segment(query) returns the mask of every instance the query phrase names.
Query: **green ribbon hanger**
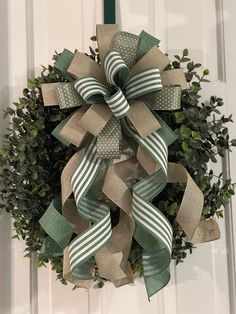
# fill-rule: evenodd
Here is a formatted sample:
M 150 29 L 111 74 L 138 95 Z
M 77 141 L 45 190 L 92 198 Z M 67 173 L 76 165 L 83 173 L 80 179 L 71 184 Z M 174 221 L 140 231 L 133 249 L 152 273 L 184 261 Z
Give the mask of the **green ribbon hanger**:
M 116 1 L 114 0 L 104 0 L 104 24 L 115 24 L 116 22 Z

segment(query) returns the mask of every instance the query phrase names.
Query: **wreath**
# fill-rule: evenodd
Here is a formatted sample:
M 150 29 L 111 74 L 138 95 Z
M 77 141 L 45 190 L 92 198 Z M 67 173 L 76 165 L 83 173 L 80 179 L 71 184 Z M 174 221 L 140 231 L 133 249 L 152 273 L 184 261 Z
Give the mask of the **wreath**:
M 232 122 L 232 117 L 221 116 L 218 108 L 224 104 L 221 98 L 212 96 L 208 102 L 202 104 L 200 94 L 202 83 L 209 81 L 205 78 L 210 72 L 206 69 L 200 75 L 201 64 L 190 61 L 187 48 L 171 62 L 159 49 L 159 40 L 143 31 L 139 36 L 119 31 L 116 25 L 97 25 L 97 36 L 90 38 L 98 43 L 98 48 L 94 50 L 90 47 L 90 55 L 66 50 L 53 56 L 54 64 L 44 67 L 40 76 L 29 81 L 20 100 L 6 109 L 4 116 L 9 119 L 8 133 L 4 135 L 0 157 L 1 193 L 1 208 L 12 214 L 16 236 L 26 241 L 26 257 L 37 251 L 39 267 L 49 262 L 63 285 L 70 281 L 77 287 L 90 287 L 95 280 L 99 288 L 109 279 L 118 287 L 133 281 L 135 275 L 143 275 L 149 297 L 165 286 L 170 276 L 168 268 L 171 258 L 178 263 L 183 261 L 196 243 L 219 239 L 220 233 L 215 217 L 223 217 L 222 206 L 226 205 L 234 192 L 234 185 L 209 169 L 209 161 L 216 163 L 218 156 L 224 157 L 224 151 L 236 145 L 236 141 L 229 138 L 227 123 Z

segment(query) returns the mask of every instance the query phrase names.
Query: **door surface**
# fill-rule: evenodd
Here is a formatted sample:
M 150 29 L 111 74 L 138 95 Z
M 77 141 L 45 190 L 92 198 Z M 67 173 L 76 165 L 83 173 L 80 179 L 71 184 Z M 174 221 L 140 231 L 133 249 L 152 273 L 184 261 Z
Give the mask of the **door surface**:
M 215 242 L 199 245 L 183 264 L 177 266 L 171 265 L 172 278 L 168 286 L 155 296 L 148 303 L 143 282 L 140 278 L 135 284 L 116 289 L 109 283 L 102 289 L 91 289 L 87 291 L 80 289 L 72 291 L 72 285 L 63 286 L 55 280 L 55 276 L 50 267 L 37 270 L 34 263 L 23 257 L 24 243 L 10 238 L 13 233 L 9 216 L 2 212 L 0 219 L 0 314 L 118 314 L 122 313 L 139 314 L 143 313 L 154 314 L 236 314 L 235 299 L 235 278 L 234 247 L 235 235 L 233 228 L 236 217 L 235 213 L 236 203 L 234 199 L 232 204 L 226 208 L 225 219 L 220 222 L 221 232 L 221 239 Z M 236 4 L 234 0 L 148 0 L 117 0 L 116 6 L 117 18 L 120 28 L 137 34 L 143 29 L 161 39 L 161 49 L 172 56 L 187 47 L 193 60 L 202 63 L 204 67 L 210 69 L 210 78 L 212 82 L 204 86 L 203 98 L 207 99 L 212 95 L 222 96 L 225 100 L 224 113 L 233 113 L 236 120 L 236 111 L 234 103 L 235 76 L 236 64 L 234 53 L 236 46 L 234 31 L 236 24 L 235 20 Z M 39 73 L 41 64 L 48 65 L 55 50 L 62 51 L 64 47 L 73 50 L 88 51 L 88 46 L 92 44 L 89 39 L 95 32 L 95 24 L 103 22 L 102 0 L 0 0 L 0 17 L 1 71 L 0 90 L 1 110 L 19 97 L 27 82 L 27 78 Z M 227 159 L 222 163 L 226 176 L 230 173 L 236 182 L 236 151 L 231 156 L 231 162 Z M 1 119 L 0 132 L 3 133 L 5 125 Z M 236 138 L 236 124 L 230 130 Z M 215 169 L 222 171 L 221 159 Z

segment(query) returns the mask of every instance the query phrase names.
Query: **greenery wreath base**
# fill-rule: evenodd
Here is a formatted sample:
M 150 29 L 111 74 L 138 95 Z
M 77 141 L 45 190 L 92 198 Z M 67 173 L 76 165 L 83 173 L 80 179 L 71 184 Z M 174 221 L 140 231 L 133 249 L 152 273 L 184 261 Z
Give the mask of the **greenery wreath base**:
M 65 165 L 77 149 L 73 146 L 66 147 L 55 138 L 51 134 L 55 127 L 77 109 L 73 108 L 62 110 L 54 106 L 44 107 L 41 91 L 41 84 L 67 81 L 64 77 L 52 64 L 43 68 L 41 76 L 28 81 L 28 87 L 23 90 L 23 96 L 4 111 L 4 117 L 10 120 L 8 131 L 4 136 L 0 155 L 1 197 L 0 207 L 10 213 L 14 220 L 15 237 L 26 241 L 26 256 L 31 257 L 32 252 L 39 252 L 46 235 L 39 223 L 39 220 L 45 212 L 50 203 L 60 192 L 60 175 Z M 174 60 L 167 68 L 172 69 L 184 68 L 186 79 L 189 85 L 189 89 L 182 92 L 181 109 L 174 111 L 163 111 L 157 112 L 161 117 L 176 134 L 177 139 L 169 148 L 169 161 L 179 163 L 185 167 L 204 194 L 204 206 L 201 219 L 203 221 L 212 217 L 223 217 L 223 208 L 234 193 L 234 186 L 230 180 L 223 180 L 222 174 L 217 174 L 209 168 L 209 162 L 217 163 L 217 156 L 224 157 L 224 151 L 236 145 L 236 140 L 230 140 L 227 125 L 233 119 L 220 114 L 219 108 L 223 105 L 222 98 L 212 96 L 208 102 L 202 103 L 200 94 L 202 85 L 207 82 L 206 77 L 210 72 L 206 69 L 200 74 L 201 64 L 191 61 L 188 55 L 188 50 L 184 48 L 182 56 L 176 55 Z M 173 227 L 174 234 L 172 258 L 177 264 L 184 261 L 188 252 L 192 253 L 194 247 L 192 243 L 187 241 L 185 234 L 175 219 L 182 199 L 184 188 L 181 184 L 167 184 L 166 188 L 153 202 L 162 212 L 166 216 Z M 142 253 L 142 247 L 133 239 L 129 260 L 134 274 L 139 275 L 143 274 Z M 67 283 L 63 276 L 62 256 L 42 258 L 37 261 L 39 266 L 51 263 L 53 269 L 57 273 L 57 277 L 63 284 Z M 98 287 L 102 287 L 106 279 L 100 277 L 98 270 L 95 266 L 96 275 L 95 280 Z M 98 49 L 93 50 L 90 46 L 90 58 L 99 62 Z M 112 224 L 116 224 L 119 217 L 119 210 L 112 212 Z M 56 53 L 52 58 L 55 62 L 60 54 Z M 91 40 L 97 40 L 94 36 Z

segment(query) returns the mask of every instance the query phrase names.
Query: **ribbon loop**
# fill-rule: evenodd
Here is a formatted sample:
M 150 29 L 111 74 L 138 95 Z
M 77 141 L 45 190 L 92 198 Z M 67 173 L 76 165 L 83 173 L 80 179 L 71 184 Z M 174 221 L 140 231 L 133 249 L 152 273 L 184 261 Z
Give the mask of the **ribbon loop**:
M 76 91 L 73 85 L 74 84 L 69 83 L 67 84 L 63 84 L 57 87 L 56 90 L 56 95 L 58 102 L 59 105 L 61 109 L 68 108 L 76 107 L 85 105 L 85 103 L 78 93 Z
M 127 66 L 119 54 L 115 51 L 109 51 L 106 56 L 104 60 L 104 70 L 106 75 L 107 81 L 109 84 L 117 86 L 121 88 L 123 87 L 128 78 L 129 74 L 129 70 Z
M 163 71 L 170 62 L 170 59 L 157 47 L 155 46 L 147 52 L 134 66 L 131 70 L 131 75 L 134 75 L 151 68 L 157 68 L 161 70 L 159 71 Z
M 62 73 L 63 76 L 69 81 L 73 80 L 73 79 L 67 72 L 68 68 L 74 57 L 74 53 L 73 53 L 67 49 L 64 49 L 62 53 L 58 56 L 56 61 L 54 65 L 54 69 L 55 68 Z
M 168 86 L 179 85 L 183 91 L 189 88 L 184 74 L 183 69 L 173 69 L 171 70 L 163 71 L 161 74 L 161 79 L 163 83 L 163 85 Z
M 113 40 L 115 35 L 119 30 L 119 28 L 117 24 L 111 24 L 107 25 L 101 24 L 97 24 L 96 29 L 97 40 L 100 58 L 102 64 L 103 64 L 104 58 L 107 52 L 112 49 Z
M 114 35 L 112 49 L 118 52 L 130 70 L 133 67 L 136 61 L 136 54 L 140 38 L 136 35 L 124 31 L 120 31 Z
M 155 68 L 153 69 L 146 70 L 129 78 L 125 86 L 125 92 L 127 99 L 135 99 L 142 96 L 158 91 L 162 88 L 160 73 L 159 69 Z
M 104 96 L 108 94 L 108 89 L 96 79 L 92 77 L 85 77 L 87 78 L 82 78 L 77 80 L 74 85 L 76 89 L 81 96 L 87 104 L 93 104 L 97 102 L 101 102 L 103 100 Z
M 151 110 L 175 110 L 180 109 L 181 99 L 181 86 L 163 86 L 162 90 L 159 91 L 148 95 L 145 95 L 145 98 L 143 98 L 144 101 Z

